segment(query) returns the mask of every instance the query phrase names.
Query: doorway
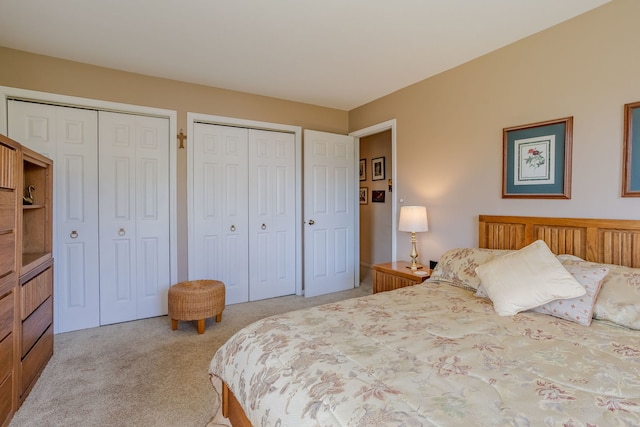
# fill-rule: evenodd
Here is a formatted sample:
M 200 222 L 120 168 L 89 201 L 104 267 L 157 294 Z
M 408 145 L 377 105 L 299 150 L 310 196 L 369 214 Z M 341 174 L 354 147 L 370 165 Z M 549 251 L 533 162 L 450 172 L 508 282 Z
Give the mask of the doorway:
M 349 134 L 358 138 L 357 149 L 359 154 L 360 174 L 359 188 L 361 197 L 357 228 L 360 251 L 359 263 L 360 269 L 360 282 L 371 281 L 371 267 L 376 264 L 383 263 L 396 260 L 396 199 L 394 195 L 394 186 L 396 182 L 396 125 L 395 120 L 391 120 Z

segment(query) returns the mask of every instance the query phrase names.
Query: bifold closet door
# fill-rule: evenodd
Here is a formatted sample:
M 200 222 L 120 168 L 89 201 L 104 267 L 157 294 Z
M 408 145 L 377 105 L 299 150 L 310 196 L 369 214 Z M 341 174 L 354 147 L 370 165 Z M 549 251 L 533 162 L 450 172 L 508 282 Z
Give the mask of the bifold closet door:
M 250 129 L 249 134 L 249 187 L 249 297 L 251 301 L 295 294 L 295 248 L 296 240 L 295 225 L 296 221 L 295 212 L 296 207 L 295 186 L 295 136 L 289 133 Z
M 98 254 L 98 148 L 97 111 L 93 110 L 50 105 L 13 100 L 8 101 L 8 136 L 28 147 L 54 160 L 54 199 L 53 226 L 54 236 L 53 255 L 55 260 L 54 283 L 55 318 L 54 325 L 56 333 L 100 326 L 100 309 Z
M 99 219 L 100 241 L 100 309 L 101 325 L 167 314 L 167 293 L 170 286 L 169 208 L 169 119 L 100 111 L 99 116 L 99 195 L 100 215 Z
M 193 153 L 191 177 L 193 181 L 192 202 L 189 224 L 192 250 L 189 255 L 189 276 L 191 280 L 204 279 L 222 280 L 226 287 L 226 303 L 230 304 L 248 301 L 248 261 L 249 257 L 248 200 L 247 188 L 248 184 L 248 129 L 235 127 L 199 123 L 195 123 L 193 129 Z
M 293 294 L 295 290 L 296 199 L 295 194 L 295 139 L 294 134 L 203 123 L 195 123 L 193 129 L 193 153 L 191 174 L 193 181 L 189 224 L 191 244 L 189 275 L 191 279 L 212 279 L 224 281 L 226 287 L 226 303 L 231 304 Z

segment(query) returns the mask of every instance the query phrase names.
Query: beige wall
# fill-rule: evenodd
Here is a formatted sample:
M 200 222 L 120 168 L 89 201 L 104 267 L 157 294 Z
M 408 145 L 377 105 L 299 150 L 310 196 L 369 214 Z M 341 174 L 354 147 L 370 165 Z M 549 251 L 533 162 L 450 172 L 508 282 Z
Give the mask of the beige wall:
M 360 152 L 359 159 L 366 159 L 366 181 L 360 181 L 360 187 L 366 187 L 368 194 L 368 203 L 360 206 L 360 255 L 361 265 L 368 268 L 372 265 L 391 261 L 392 223 L 392 199 L 393 193 L 388 191 L 389 187 L 388 182 L 392 175 L 391 129 L 383 132 L 365 137 L 360 139 Z M 385 179 L 372 181 L 372 158 L 385 157 Z M 372 190 L 380 190 L 385 191 L 385 203 L 373 203 L 371 199 Z
M 178 129 L 186 127 L 186 113 L 191 112 L 299 126 L 305 128 L 345 134 L 348 129 L 348 113 L 344 111 L 243 93 L 152 77 L 42 56 L 0 47 L 0 86 L 5 86 L 85 98 L 173 110 L 177 111 Z M 187 231 L 186 150 L 178 150 L 177 168 L 178 182 L 178 276 L 181 281 L 187 277 Z
M 477 245 L 477 215 L 487 214 L 629 218 L 640 219 L 640 198 L 620 198 L 623 136 L 623 104 L 640 100 L 640 58 L 638 54 L 640 2 L 635 0 L 615 0 L 604 6 L 463 65 L 358 108 L 349 113 L 349 126 L 352 131 L 394 118 L 397 122 L 397 175 L 393 195 L 407 204 L 425 204 L 428 208 L 430 232 L 417 236 L 422 260 L 438 258 L 448 248 Z M 574 116 L 572 196 L 571 200 L 502 199 L 502 128 L 559 118 Z M 406 233 L 398 233 L 398 258 L 403 259 L 410 242 Z

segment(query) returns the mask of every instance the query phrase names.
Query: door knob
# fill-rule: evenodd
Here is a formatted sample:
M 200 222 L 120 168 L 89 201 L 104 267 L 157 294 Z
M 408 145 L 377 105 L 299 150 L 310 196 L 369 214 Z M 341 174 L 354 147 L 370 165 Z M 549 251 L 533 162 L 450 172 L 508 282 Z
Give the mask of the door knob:
M 309 225 L 314 225 L 315 223 L 315 221 L 313 220 L 309 220 Z
M 233 232 L 237 230 L 236 229 L 235 225 L 231 225 L 230 230 L 231 231 Z
M 266 230 L 267 226 L 266 228 L 266 224 L 263 223 L 261 226 L 262 231 L 263 230 Z
M 120 236 L 124 236 L 126 233 L 124 228 L 120 228 L 118 232 L 119 237 Z
M 73 230 L 70 234 L 70 238 L 75 239 L 78 237 L 78 232 L 75 230 Z

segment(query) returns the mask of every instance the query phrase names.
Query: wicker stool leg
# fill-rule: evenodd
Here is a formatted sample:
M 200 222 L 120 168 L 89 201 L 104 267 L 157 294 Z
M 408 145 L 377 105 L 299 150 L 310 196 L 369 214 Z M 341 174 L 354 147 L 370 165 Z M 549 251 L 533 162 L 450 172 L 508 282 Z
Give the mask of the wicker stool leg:
M 197 322 L 197 326 L 198 334 L 203 334 L 205 330 L 205 323 L 206 319 L 198 319 Z
M 177 330 L 178 328 L 178 319 L 171 319 L 172 326 L 172 330 Z
M 221 322 L 222 318 L 222 313 L 221 313 L 217 315 L 216 316 L 216 322 Z

